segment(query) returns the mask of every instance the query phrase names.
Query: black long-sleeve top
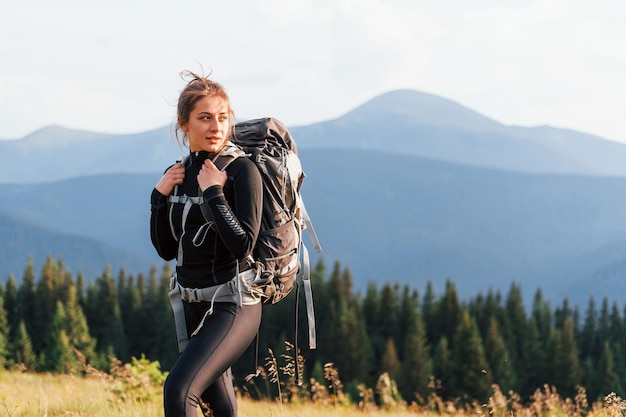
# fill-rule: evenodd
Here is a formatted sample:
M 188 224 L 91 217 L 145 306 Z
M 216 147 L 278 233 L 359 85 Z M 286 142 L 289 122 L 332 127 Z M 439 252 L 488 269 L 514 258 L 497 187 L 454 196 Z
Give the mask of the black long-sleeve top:
M 195 204 L 191 206 L 181 237 L 182 241 L 183 263 L 176 267 L 178 280 L 181 285 L 192 288 L 202 288 L 227 282 L 235 276 L 237 261 L 244 261 L 252 252 L 259 232 L 263 200 L 263 191 L 261 177 L 257 167 L 247 157 L 239 157 L 227 166 L 226 171 L 228 178 L 224 186 L 211 186 L 202 193 L 203 201 L 202 205 Z M 151 193 L 151 217 L 150 222 L 151 240 L 159 256 L 168 261 L 177 257 L 179 244 L 172 233 L 169 215 L 168 198 L 155 189 Z M 204 162 L 210 155 L 204 152 L 192 152 L 186 166 L 183 184 L 179 186 L 176 195 L 200 196 L 197 176 Z M 184 204 L 175 203 L 172 208 L 172 221 L 176 235 L 180 235 L 183 229 L 182 220 Z M 214 226 L 206 227 L 211 221 Z

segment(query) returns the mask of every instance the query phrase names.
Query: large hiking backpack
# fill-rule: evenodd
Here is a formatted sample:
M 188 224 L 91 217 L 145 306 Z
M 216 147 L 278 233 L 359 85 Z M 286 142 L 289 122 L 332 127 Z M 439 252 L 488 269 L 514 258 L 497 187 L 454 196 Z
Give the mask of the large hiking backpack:
M 246 154 L 257 166 L 261 174 L 264 190 L 262 222 L 253 257 L 263 265 L 262 277 L 269 283 L 265 287 L 265 304 L 273 304 L 280 301 L 296 287 L 294 330 L 294 358 L 296 382 L 300 386 L 300 376 L 298 354 L 298 323 L 299 285 L 297 279 L 300 275 L 304 289 L 310 348 L 316 349 L 315 322 L 310 274 L 310 265 L 308 251 L 302 240 L 303 230 L 308 231 L 317 253 L 321 253 L 321 248 L 300 193 L 305 176 L 298 156 L 296 144 L 286 126 L 275 118 L 260 118 L 246 121 L 236 124 L 230 141 L 241 147 Z M 250 374 L 247 379 L 258 375 L 256 368 L 258 349 L 258 336 L 254 363 L 255 374 Z
M 305 176 L 300 163 L 295 142 L 284 124 L 273 118 L 261 118 L 238 123 L 235 127 L 231 141 L 240 146 L 249 158 L 257 165 L 262 176 L 264 192 L 261 228 L 254 252 L 254 259 L 263 263 L 263 276 L 274 283 L 267 287 L 265 302 L 272 304 L 281 300 L 290 293 L 296 283 L 297 273 L 301 273 L 304 285 L 310 285 L 308 251 L 302 240 L 302 231 L 308 230 L 317 252 L 322 252 L 300 193 L 301 187 Z

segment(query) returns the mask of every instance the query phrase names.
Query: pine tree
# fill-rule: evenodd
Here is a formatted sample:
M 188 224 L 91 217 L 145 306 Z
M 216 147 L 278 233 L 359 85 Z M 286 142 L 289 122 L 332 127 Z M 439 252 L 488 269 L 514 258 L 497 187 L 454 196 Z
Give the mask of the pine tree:
M 351 288 L 345 288 L 345 282 L 342 275 L 342 271 L 340 263 L 337 260 L 334 264 L 328 283 L 328 296 L 330 300 L 334 300 L 341 299 L 349 302 L 352 296 L 351 292 Z
M 441 329 L 440 334 L 452 343 L 452 347 L 454 348 L 454 342 L 457 329 L 463 318 L 463 311 L 461 307 L 455 285 L 449 278 L 446 282 L 445 291 L 443 296 L 439 301 L 437 305 L 437 311 L 434 325 L 435 324 Z
M 574 325 L 572 320 L 567 320 L 560 331 L 556 347 L 556 353 L 554 374 L 555 384 L 562 396 L 573 398 L 576 393 L 576 386 L 580 384 L 581 374 L 581 369 L 578 354 L 578 349 L 576 345 L 574 334 Z
M 423 400 L 427 398 L 429 389 L 428 385 L 433 371 L 433 367 L 424 324 L 418 309 L 416 307 L 409 315 L 406 330 L 406 337 L 404 342 L 402 367 L 400 373 L 400 381 L 399 388 L 403 397 L 408 401 L 416 400 Z
M 347 290 L 352 291 L 352 289 L 347 287 L 352 282 L 348 271 L 344 272 L 343 276 L 337 276 L 336 269 L 329 281 L 329 321 L 325 333 L 328 337 L 326 341 L 326 354 L 329 361 L 334 363 L 341 372 L 343 381 L 367 381 L 371 378 L 372 356 L 370 339 L 367 333 L 361 304 L 356 299 L 343 297 Z
M 170 279 L 172 272 L 170 264 L 166 263 L 163 267 L 161 274 L 153 295 L 152 306 L 152 335 L 150 339 L 153 343 L 144 351 L 148 357 L 156 359 L 160 362 L 162 369 L 169 369 L 174 363 L 178 357 L 175 336 L 175 329 L 173 316 L 168 295 Z
M 380 374 L 387 372 L 392 380 L 397 381 L 400 372 L 401 366 L 396 346 L 393 338 L 388 338 L 385 344 L 385 349 L 382 358 L 381 363 L 381 367 L 379 373 Z
M 102 360 L 108 356 L 112 355 L 126 363 L 130 358 L 128 354 L 127 345 L 115 283 L 110 273 L 110 267 L 107 266 L 103 274 L 97 278 L 95 286 L 92 286 L 88 292 L 88 304 L 90 311 L 87 315 L 90 330 L 93 336 L 97 341 L 96 350 L 102 356 Z M 106 365 L 101 363 L 100 366 Z
M 485 298 L 480 293 L 473 302 L 471 302 L 469 307 L 470 313 L 476 320 L 481 335 L 485 335 L 488 333 L 491 322 L 494 318 L 500 322 L 497 323 L 498 329 L 504 324 L 500 321 L 503 316 L 500 304 L 500 294 L 490 289 Z
M 417 310 L 419 312 L 419 295 L 417 291 L 412 289 L 406 284 L 403 288 L 399 309 L 398 326 L 398 331 L 396 332 L 395 339 L 396 346 L 398 347 L 401 361 L 404 361 L 404 350 L 403 348 L 406 344 L 406 340 L 409 336 L 409 328 L 411 327 L 414 320 L 413 316 Z
M 597 337 L 599 340 L 599 347 L 597 353 L 598 357 L 602 355 L 604 348 L 604 343 L 611 339 L 610 328 L 610 310 L 608 298 L 604 297 L 603 300 L 598 323 L 598 328 Z
M 554 359 L 554 354 L 549 354 L 550 348 L 548 347 L 549 335 L 544 339 L 538 329 L 536 316 L 533 316 L 530 321 L 527 338 L 523 344 L 523 358 L 522 365 L 517 371 L 517 384 L 514 388 L 514 391 L 519 393 L 522 397 L 526 399 L 545 383 L 549 380 L 552 368 L 549 365 L 550 361 Z
M 599 341 L 597 337 L 598 335 L 597 329 L 598 321 L 597 313 L 595 305 L 594 298 L 590 297 L 583 326 L 580 335 L 579 343 L 580 349 L 580 355 L 583 360 L 588 358 L 593 361 L 598 357 L 599 349 Z
M 422 298 L 421 311 L 422 315 L 427 337 L 427 338 L 433 346 L 440 340 L 442 334 L 437 322 L 437 313 L 436 298 L 432 282 L 430 279 L 427 283 L 425 293 L 423 299 Z
M 623 354 L 625 345 L 624 342 L 625 335 L 624 334 L 624 323 L 618 306 L 616 302 L 614 302 L 611 311 L 609 329 L 609 344 L 613 353 L 614 367 L 619 379 L 620 386 L 626 386 L 626 381 L 623 376 L 626 371 L 626 359 Z
M 455 333 L 455 339 L 453 343 L 452 358 L 452 368 L 451 389 L 454 395 L 466 399 L 475 399 L 479 401 L 486 401 L 491 391 L 491 374 L 484 350 L 482 340 L 475 321 L 467 311 L 463 311 L 461 321 Z
M 369 332 L 372 332 L 376 330 L 378 326 L 378 320 L 381 314 L 380 294 L 375 281 L 370 281 L 367 286 L 366 291 L 365 297 L 363 301 L 364 309 L 364 313 Z
M 31 339 L 29 335 L 24 321 L 23 320 L 19 323 L 16 337 L 14 343 L 14 360 L 16 364 L 21 364 L 28 370 L 35 371 L 37 363 L 37 357 L 32 345 Z
M 13 340 L 17 334 L 20 320 L 18 304 L 18 290 L 14 276 L 10 274 L 5 286 L 4 297 L 4 306 L 6 311 L 9 330 L 9 340 Z
M 95 354 L 96 340 L 91 336 L 86 317 L 78 300 L 77 289 L 72 285 L 68 288 L 67 299 L 65 306 L 65 310 L 67 318 L 67 326 L 63 329 L 66 335 L 68 342 L 72 349 L 75 349 L 83 355 L 88 362 L 94 360 Z
M 345 375 L 347 379 L 356 382 L 364 381 L 371 382 L 367 379 L 370 374 L 371 376 L 372 360 L 371 343 L 367 334 L 361 310 L 358 306 L 354 305 L 351 310 L 345 333 L 346 338 L 349 342 L 347 351 L 352 353 L 348 353 L 344 358 L 342 369 L 346 369 Z
M 0 292 L 0 370 L 3 369 L 9 360 L 10 348 L 9 350 L 10 338 L 10 330 L 6 311 L 4 305 L 4 292 Z
M 538 288 L 535 293 L 533 300 L 531 316 L 534 320 L 539 340 L 546 342 L 549 338 L 552 325 L 552 313 L 548 302 L 546 301 L 540 288 Z
M 452 353 L 448 342 L 445 336 L 439 339 L 434 352 L 433 361 L 433 374 L 436 381 L 436 387 L 438 390 L 440 396 L 445 399 L 451 399 L 453 391 L 452 370 L 453 372 Z
M 385 338 L 383 334 L 381 319 L 382 315 L 387 313 L 383 313 L 383 307 L 381 303 L 380 294 L 375 282 L 368 283 L 365 297 L 363 301 L 363 310 L 364 322 L 368 336 L 370 340 L 373 359 L 377 365 L 371 367 L 372 372 L 369 376 L 369 380 L 375 381 L 382 372 L 379 365 L 385 354 Z
M 328 323 L 333 323 L 319 329 L 319 335 L 327 342 L 322 344 L 322 349 L 324 349 L 323 356 L 327 360 L 336 364 L 340 356 L 337 352 L 340 352 L 343 334 L 340 324 L 340 318 L 346 315 L 347 305 L 346 301 L 341 296 L 341 275 L 338 262 L 334 262 L 334 267 L 328 282 L 327 289 L 327 298 L 325 301 L 328 307 L 327 312 Z M 277 306 L 280 306 L 280 302 Z
M 507 349 L 511 357 L 514 367 L 518 368 L 523 365 L 523 355 L 522 346 L 527 337 L 527 320 L 524 308 L 521 289 L 516 283 L 512 283 L 505 302 L 505 320 L 506 325 L 501 330 L 504 340 L 508 341 Z
M 48 255 L 42 268 L 41 275 L 36 287 L 35 293 L 36 307 L 34 319 L 35 321 L 32 325 L 32 333 L 28 333 L 35 335 L 48 335 L 50 331 L 50 327 L 55 311 L 57 302 L 59 298 L 58 293 L 59 285 L 62 280 L 60 277 L 61 273 L 58 265 L 50 255 Z M 35 351 L 39 354 L 47 352 L 51 347 L 48 343 L 50 339 L 46 337 L 37 337 L 32 340 Z
M 78 271 L 76 279 L 76 292 L 77 302 L 80 306 L 83 311 L 85 310 L 85 305 L 86 301 L 85 296 L 86 291 L 85 286 L 85 279 L 82 271 Z
M 561 307 L 556 307 L 554 314 L 554 328 L 560 329 L 564 327 L 565 322 L 568 320 L 573 320 L 574 316 L 574 312 L 570 306 L 568 298 L 565 298 L 562 303 Z
M 597 399 L 599 400 L 612 392 L 615 393 L 623 392 L 619 378 L 614 365 L 614 356 L 608 341 L 604 343 L 604 344 L 601 356 L 600 356 L 596 373 L 596 384 L 598 389 L 597 392 L 587 392 L 591 400 Z
M 32 256 L 28 258 L 28 260 L 18 292 L 17 296 L 18 316 L 18 323 L 23 322 L 25 328 L 25 332 L 29 335 L 35 335 L 36 334 L 37 327 L 35 323 L 37 319 L 36 316 L 37 308 L 39 308 L 37 304 L 35 290 L 35 281 L 34 264 Z M 30 347 L 36 352 L 35 347 L 29 339 Z M 34 368 L 29 368 L 30 370 L 34 370 Z M 18 325 L 18 332 L 19 330 L 19 323 Z
M 78 363 L 78 359 L 74 351 L 67 334 L 70 325 L 68 319 L 68 317 L 61 301 L 57 301 L 56 308 L 49 330 L 47 349 L 44 353 L 45 363 L 42 364 L 41 370 L 57 373 L 77 373 L 79 368 Z
M 341 268 L 339 262 L 335 262 L 327 284 L 325 293 L 326 297 L 323 301 L 326 306 L 326 322 L 324 322 L 329 324 L 320 328 L 318 334 L 321 339 L 327 342 L 320 345 L 320 354 L 325 358 L 337 364 L 337 353 L 340 349 L 343 335 L 338 324 L 343 311 L 347 310 L 347 300 L 343 297 L 343 293 L 341 275 Z M 280 307 L 281 302 L 276 306 Z
M 499 333 L 498 326 L 496 319 L 492 316 L 485 339 L 484 346 L 485 351 L 488 352 L 487 361 L 491 370 L 491 380 L 496 384 L 505 392 L 516 388 L 514 370 L 512 362 L 503 339 Z
M 390 338 L 394 338 L 394 343 L 397 347 L 400 330 L 399 321 L 400 305 L 400 301 L 397 287 L 392 287 L 388 282 L 381 288 L 380 303 L 381 307 L 379 321 L 378 319 L 379 326 L 378 331 L 380 332 L 379 335 L 385 342 Z
M 128 342 L 128 349 L 131 356 L 137 357 L 141 354 L 147 352 L 153 342 L 147 337 L 156 330 L 152 327 L 151 311 L 146 302 L 146 294 L 142 294 L 133 277 L 126 277 L 125 274 L 120 273 L 118 284 L 118 295 L 120 308 L 120 312 L 124 325 L 124 329 Z

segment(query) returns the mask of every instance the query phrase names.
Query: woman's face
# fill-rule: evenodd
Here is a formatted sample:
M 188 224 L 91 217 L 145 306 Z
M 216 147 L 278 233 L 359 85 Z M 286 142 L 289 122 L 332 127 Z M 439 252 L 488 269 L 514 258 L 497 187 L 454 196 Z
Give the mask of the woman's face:
M 222 147 L 228 138 L 230 124 L 229 115 L 230 115 L 228 103 L 222 98 L 214 96 L 205 96 L 197 102 L 189 117 L 189 122 L 180 126 L 187 136 L 189 147 L 191 152 L 202 151 L 207 151 L 213 153 L 220 151 Z

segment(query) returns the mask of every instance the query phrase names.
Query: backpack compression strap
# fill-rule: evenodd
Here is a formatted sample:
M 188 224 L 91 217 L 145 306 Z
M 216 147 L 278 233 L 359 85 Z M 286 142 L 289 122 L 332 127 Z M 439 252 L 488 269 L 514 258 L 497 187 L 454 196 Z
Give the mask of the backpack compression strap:
M 310 264 L 308 251 L 305 245 L 302 245 L 303 266 L 302 275 L 302 282 L 304 286 L 305 301 L 307 313 L 307 317 L 309 333 L 309 349 L 316 349 L 316 333 L 314 309 L 310 276 Z
M 314 245 L 316 253 L 321 253 L 322 249 L 316 233 L 310 218 L 303 201 L 300 195 L 298 195 L 299 203 L 298 203 L 301 209 L 302 215 L 303 220 L 310 237 Z M 308 259 L 308 253 L 307 256 Z

